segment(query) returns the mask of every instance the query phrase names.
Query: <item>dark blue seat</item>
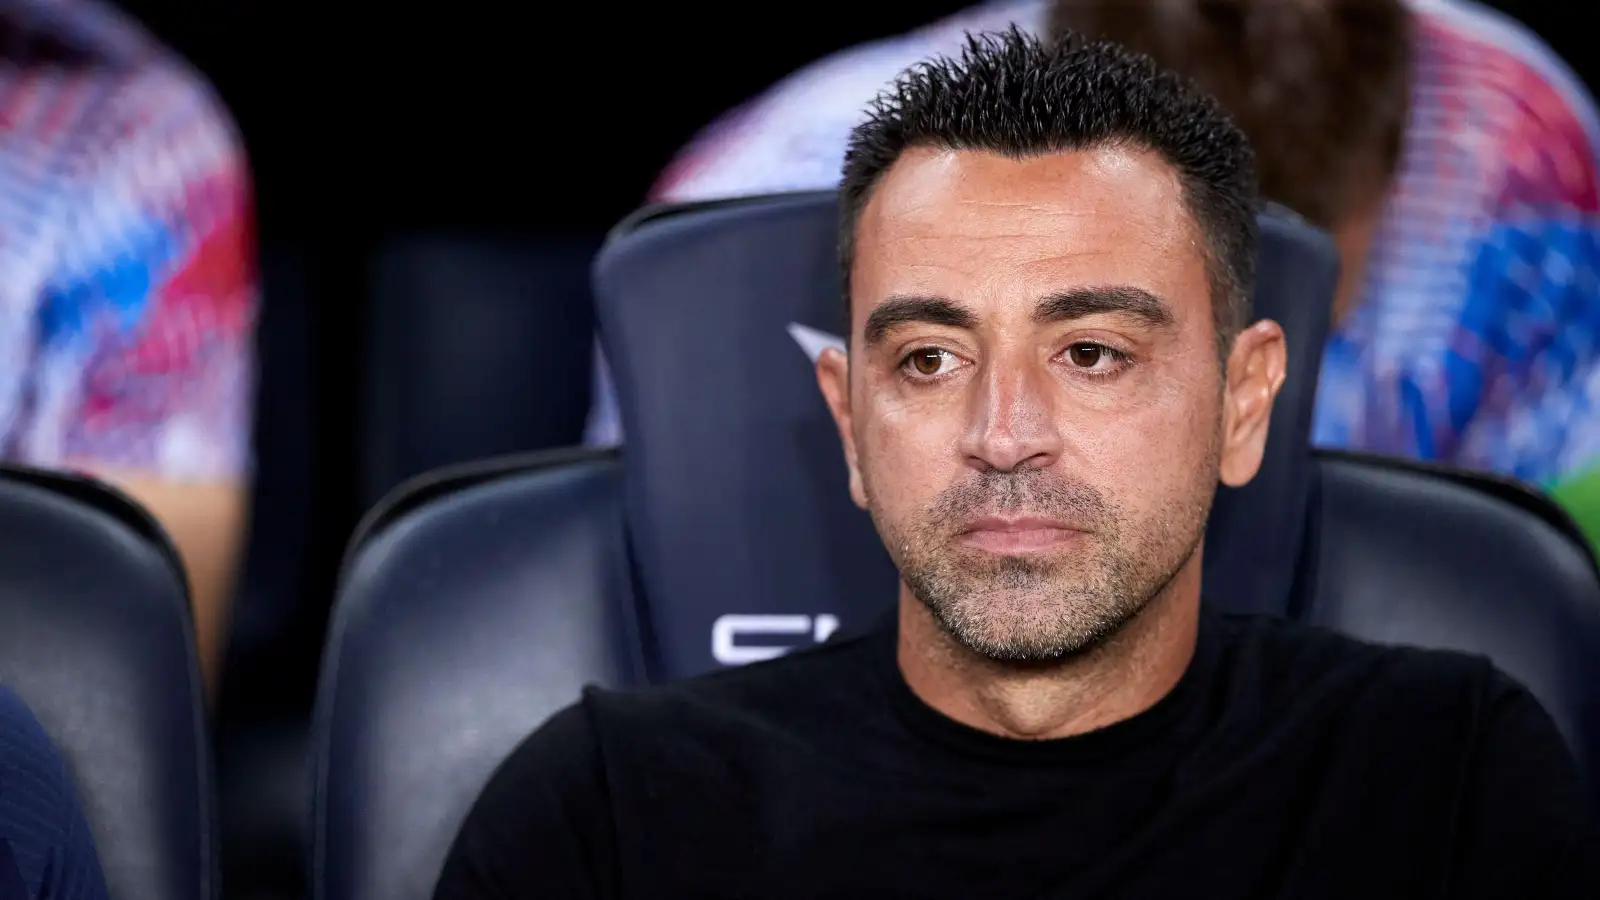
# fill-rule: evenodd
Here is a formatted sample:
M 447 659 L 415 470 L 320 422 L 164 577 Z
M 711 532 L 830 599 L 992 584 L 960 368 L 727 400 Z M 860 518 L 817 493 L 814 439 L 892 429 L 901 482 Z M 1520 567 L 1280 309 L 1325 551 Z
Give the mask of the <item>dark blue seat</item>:
M 98 850 L 112 900 L 214 900 L 218 895 L 215 807 L 206 717 L 187 587 L 174 549 L 152 518 L 122 495 L 88 479 L 8 466 L 0 468 L 0 681 L 29 706 L 68 762 Z
M 1295 617 L 1372 641 L 1459 650 L 1483 655 L 1530 688 L 1556 720 L 1600 801 L 1600 575 L 1586 539 L 1565 512 L 1546 496 L 1516 481 L 1442 466 L 1339 452 L 1317 451 L 1311 513 L 1300 565 L 1302 583 L 1290 611 Z
M 448 464 L 501 454 L 580 443 L 589 397 L 589 345 L 594 325 L 588 273 L 598 240 L 435 232 L 390 238 L 345 266 L 294 245 L 270 244 L 264 254 L 265 294 L 258 341 L 262 368 L 257 423 L 256 501 L 219 722 L 219 752 L 229 888 L 272 897 L 297 894 L 305 876 L 310 698 L 315 666 L 306 650 L 320 646 L 339 545 L 357 516 L 406 478 Z
M 429 897 L 449 844 L 475 796 L 500 760 L 551 712 L 574 701 L 584 683 L 631 684 L 642 676 L 625 556 L 618 464 L 613 453 L 577 450 L 469 464 L 415 479 L 371 512 L 353 541 L 332 622 L 314 726 L 315 789 L 313 898 L 424 900 Z
M 616 685 L 664 680 L 762 658 L 869 623 L 895 597 L 895 574 L 867 518 L 848 501 L 841 453 L 802 345 L 825 341 L 838 320 L 831 195 L 804 195 L 651 211 L 618 228 L 596 265 L 601 335 L 614 367 L 628 443 L 620 457 L 604 452 L 501 460 L 431 475 L 393 494 L 352 545 L 330 638 L 318 711 L 315 890 L 318 900 L 420 900 L 427 897 L 456 828 L 495 766 L 525 734 L 589 683 Z M 1282 321 L 1290 338 L 1291 372 L 1274 418 L 1262 475 L 1245 490 L 1220 492 L 1210 526 L 1205 589 L 1231 609 L 1267 612 L 1326 624 L 1363 637 L 1484 652 L 1527 683 L 1549 707 L 1587 765 L 1595 767 L 1596 692 L 1600 685 L 1600 577 L 1574 528 L 1546 499 L 1512 483 L 1401 463 L 1311 450 L 1307 439 L 1319 355 L 1335 276 L 1334 252 L 1326 237 L 1284 214 L 1264 216 L 1258 313 Z

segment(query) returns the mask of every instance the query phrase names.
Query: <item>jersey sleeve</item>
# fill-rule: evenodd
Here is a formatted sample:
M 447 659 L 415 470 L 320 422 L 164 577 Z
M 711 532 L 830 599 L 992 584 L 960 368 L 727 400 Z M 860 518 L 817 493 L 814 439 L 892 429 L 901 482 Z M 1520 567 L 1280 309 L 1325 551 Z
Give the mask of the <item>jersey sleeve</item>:
M 1453 409 L 1473 411 L 1463 430 L 1459 464 L 1503 472 L 1555 493 L 1596 540 L 1600 540 L 1600 499 L 1585 487 L 1600 461 L 1600 148 L 1595 144 L 1593 104 L 1585 94 L 1559 96 L 1544 82 L 1530 82 L 1524 91 L 1520 118 L 1504 136 L 1502 186 L 1470 271 L 1465 334 L 1487 345 L 1496 368 L 1447 372 Z
M 561 711 L 524 741 L 496 771 L 472 808 L 458 834 L 443 869 L 433 900 L 587 900 L 616 896 L 615 882 L 618 865 L 613 824 L 599 744 L 590 716 L 582 704 Z
M 247 162 L 227 113 L 206 88 L 180 71 L 160 69 L 129 77 L 108 105 L 103 131 L 69 180 L 55 227 L 50 273 L 38 305 L 35 413 L 21 455 L 36 466 L 116 466 L 175 480 L 234 480 L 248 475 L 254 374 L 253 331 L 259 293 L 253 201 Z

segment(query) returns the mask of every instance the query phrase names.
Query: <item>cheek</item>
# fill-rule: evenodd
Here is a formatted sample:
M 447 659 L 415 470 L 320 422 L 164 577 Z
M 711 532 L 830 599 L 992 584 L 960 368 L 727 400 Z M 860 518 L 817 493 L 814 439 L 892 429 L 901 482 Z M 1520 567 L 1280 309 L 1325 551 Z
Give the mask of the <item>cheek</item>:
M 1085 481 L 1103 488 L 1127 509 L 1147 509 L 1185 498 L 1196 490 L 1196 483 L 1216 480 L 1215 460 L 1209 458 L 1216 447 L 1221 400 L 1213 385 L 1175 384 L 1148 391 L 1140 401 L 1108 404 L 1104 408 L 1070 407 L 1067 416 L 1081 421 L 1067 424 L 1064 432 L 1071 455 Z
M 865 485 L 874 504 L 883 510 L 914 509 L 924 506 L 953 479 L 952 464 L 959 465 L 960 422 L 927 398 L 907 398 L 885 391 L 864 399 L 870 414 L 858 419 L 857 450 Z

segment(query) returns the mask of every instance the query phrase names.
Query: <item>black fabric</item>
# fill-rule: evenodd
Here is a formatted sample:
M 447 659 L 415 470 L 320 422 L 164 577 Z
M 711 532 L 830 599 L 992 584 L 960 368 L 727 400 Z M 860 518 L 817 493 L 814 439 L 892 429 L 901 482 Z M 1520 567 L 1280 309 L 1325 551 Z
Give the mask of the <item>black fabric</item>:
M 647 692 L 591 691 L 525 742 L 498 773 L 461 834 L 436 895 L 439 900 L 552 900 L 571 897 L 783 897 L 1294 898 L 1592 898 L 1600 895 L 1600 845 L 1570 759 L 1553 725 L 1532 697 L 1479 658 L 1431 651 L 1382 649 L 1322 631 L 1260 618 L 1207 618 L 1190 670 L 1166 697 L 1136 717 L 1078 737 L 1034 742 L 1006 739 L 957 724 L 921 702 L 898 676 L 892 627 L 782 659 Z

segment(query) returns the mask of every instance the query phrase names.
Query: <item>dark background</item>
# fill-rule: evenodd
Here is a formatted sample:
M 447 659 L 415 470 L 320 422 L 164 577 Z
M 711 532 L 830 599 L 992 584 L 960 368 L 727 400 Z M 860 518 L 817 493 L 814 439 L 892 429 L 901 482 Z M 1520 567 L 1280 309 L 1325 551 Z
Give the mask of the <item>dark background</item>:
M 266 240 L 443 226 L 498 227 L 558 232 L 601 232 L 637 205 L 656 173 L 701 125 L 809 60 L 860 41 L 887 36 L 963 7 L 952 1 L 780 4 L 527 4 L 468 2 L 403 6 L 286 2 L 207 3 L 137 0 L 124 5 L 210 77 L 239 120 L 256 170 Z
M 837 49 L 932 21 L 967 4 L 950 0 L 828 0 L 812 3 L 484 3 L 383 4 L 136 0 L 123 4 L 212 78 L 240 122 L 256 168 L 267 239 L 418 226 L 498 226 L 559 231 L 602 231 L 635 205 L 657 171 L 700 125 L 806 62 Z M 1555 0 L 1494 0 L 1539 32 L 1582 71 L 1590 67 L 1584 4 Z

